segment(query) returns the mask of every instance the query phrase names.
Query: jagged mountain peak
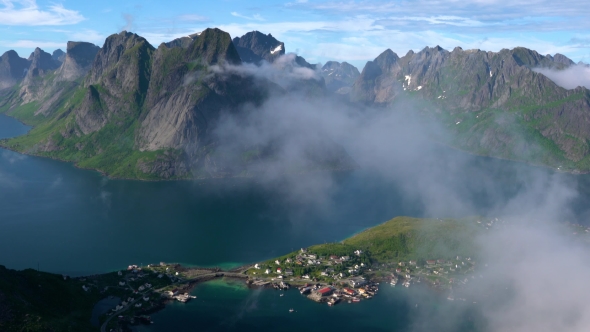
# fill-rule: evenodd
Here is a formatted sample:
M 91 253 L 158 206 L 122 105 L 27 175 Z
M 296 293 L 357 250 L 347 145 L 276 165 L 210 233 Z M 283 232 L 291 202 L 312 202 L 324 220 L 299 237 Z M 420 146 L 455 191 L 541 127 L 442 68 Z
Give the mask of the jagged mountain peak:
M 226 62 L 232 64 L 239 64 L 242 62 L 238 51 L 232 41 L 231 37 L 228 33 L 217 28 L 207 28 L 199 34 L 199 35 L 188 47 L 189 54 L 195 58 L 198 58 L 208 64 L 216 64 Z
M 0 58 L 0 89 L 8 88 L 14 86 L 20 79 L 24 78 L 30 64 L 28 60 L 20 57 L 14 50 L 9 50 L 3 54 Z
M 265 60 L 272 63 L 278 57 L 285 54 L 285 47 L 284 43 L 279 41 L 270 34 L 266 35 L 258 31 L 251 31 L 240 37 L 234 37 L 233 42 L 239 54 L 241 59 L 245 62 L 258 64 L 262 61 Z
M 360 74 L 357 68 L 346 62 L 328 61 L 321 69 L 321 74 L 326 83 L 326 87 L 328 90 L 342 94 L 348 93 L 354 82 Z
M 52 54 L 52 58 L 55 60 L 62 62 L 65 60 L 65 56 L 66 54 L 63 50 L 59 49 L 56 49 Z
M 74 81 L 86 75 L 90 69 L 93 62 L 100 48 L 92 43 L 84 42 L 77 42 L 69 41 L 67 44 L 67 51 L 65 54 L 63 62 L 57 73 L 57 81 Z

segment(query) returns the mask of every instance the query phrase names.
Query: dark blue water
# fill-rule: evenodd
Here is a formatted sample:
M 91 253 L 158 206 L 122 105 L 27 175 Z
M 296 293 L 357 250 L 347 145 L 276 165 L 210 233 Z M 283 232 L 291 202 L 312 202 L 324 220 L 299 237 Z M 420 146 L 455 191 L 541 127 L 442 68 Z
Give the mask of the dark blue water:
M 481 326 L 481 315 L 478 311 L 478 307 L 471 302 L 449 302 L 446 297 L 421 287 L 406 288 L 383 285 L 377 296 L 372 299 L 353 304 L 343 303 L 330 307 L 325 304 L 319 304 L 309 300 L 294 290 L 284 292 L 271 289 L 250 290 L 241 284 L 233 284 L 222 281 L 214 281 L 198 285 L 192 293 L 198 298 L 188 303 L 171 303 L 165 310 L 152 315 L 153 325 L 136 327 L 137 331 L 145 332 L 164 331 L 268 331 L 272 330 L 285 331 L 459 331 L 473 331 Z M 293 307 L 294 313 L 288 312 Z
M 251 179 L 147 182 L 109 179 L 94 171 L 77 169 L 71 164 L 39 157 L 27 156 L 0 148 L 0 264 L 17 269 L 39 266 L 42 270 L 77 275 L 112 271 L 128 265 L 163 261 L 210 266 L 250 263 L 281 255 L 294 249 L 314 244 L 341 240 L 361 230 L 378 224 L 399 215 L 422 216 L 434 213 L 421 197 L 408 195 L 407 182 L 404 188 L 396 181 L 365 171 L 332 174 L 326 173 L 307 175 L 263 184 Z M 445 159 L 447 155 L 460 154 L 464 159 L 466 154 L 448 150 L 432 170 L 454 180 L 458 178 L 464 179 L 463 184 L 436 195 L 454 195 L 481 214 L 492 211 L 499 201 L 511 199 L 530 184 L 519 175 L 528 172 L 551 172 L 521 164 L 487 158 L 468 156 L 468 170 L 453 171 L 453 159 Z M 588 211 L 588 176 L 572 177 L 583 194 L 571 203 L 578 215 L 584 217 Z M 10 118 L 0 115 L 0 137 L 10 137 L 26 133 L 29 128 Z M 290 185 L 307 182 L 330 182 L 321 193 L 307 191 L 305 186 L 293 192 Z M 474 210 L 442 206 L 445 216 L 464 216 Z M 486 190 L 482 190 L 481 181 L 483 176 L 497 180 L 486 183 Z
M 579 194 L 567 202 L 573 221 L 585 223 L 589 214 L 590 177 L 557 174 L 549 170 L 501 160 L 471 156 L 453 150 L 437 147 L 428 153 L 437 156 L 427 160 L 430 179 L 436 179 L 438 190 L 428 193 L 429 200 L 419 195 L 422 175 L 412 179 L 387 177 L 365 170 L 343 173 L 311 174 L 264 183 L 251 179 L 233 179 L 198 181 L 150 182 L 108 179 L 93 171 L 78 169 L 67 163 L 0 150 L 0 265 L 18 269 L 39 266 L 42 270 L 73 275 L 91 274 L 115 270 L 133 264 L 169 261 L 195 265 L 223 266 L 256 262 L 313 244 L 339 240 L 398 215 L 423 216 L 464 216 L 468 214 L 490 214 L 531 188 L 548 179 L 557 179 L 572 186 Z M 175 303 L 153 316 L 156 323 L 139 331 L 238 331 L 274 329 L 284 331 L 354 330 L 367 331 L 477 331 L 482 320 L 477 308 L 464 303 L 449 303 L 445 296 L 421 289 L 390 289 L 386 284 L 375 299 L 352 305 L 339 305 L 333 308 L 311 302 L 295 292 L 289 292 L 282 298 L 273 290 L 250 291 L 241 286 L 217 281 L 199 285 L 194 292 L 198 299 L 185 305 Z M 25 134 L 28 128 L 13 119 L 0 115 L 0 138 Z M 305 187 L 305 183 L 329 185 Z M 290 314 L 288 308 L 294 308 L 297 312 Z M 455 204 L 439 204 L 447 200 Z M 541 191 L 550 185 L 541 184 Z

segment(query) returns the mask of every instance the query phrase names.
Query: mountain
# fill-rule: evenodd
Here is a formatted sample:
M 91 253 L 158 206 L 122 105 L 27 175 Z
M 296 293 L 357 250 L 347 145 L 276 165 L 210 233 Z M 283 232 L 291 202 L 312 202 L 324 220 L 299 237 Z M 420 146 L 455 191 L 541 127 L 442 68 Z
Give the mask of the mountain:
M 345 62 L 340 63 L 335 61 L 328 61 L 321 69 L 321 73 L 326 83 L 326 86 L 328 90 L 342 94 L 349 93 L 352 86 L 360 74 L 357 68 Z
M 12 87 L 20 80 L 23 79 L 30 64 L 28 60 L 20 57 L 18 55 L 15 51 L 11 50 L 4 53 L 0 58 L 0 90 Z
M 265 60 L 272 63 L 276 59 L 285 53 L 285 47 L 284 43 L 277 40 L 270 33 L 266 35 L 258 31 L 253 31 L 247 33 L 241 37 L 236 37 L 233 39 L 233 43 L 239 55 L 243 62 L 258 64 L 262 61 Z
M 52 58 L 57 61 L 62 62 L 65 60 L 66 53 L 61 50 L 62 49 L 56 49 L 52 54 Z
M 90 69 L 93 61 L 100 48 L 93 44 L 85 42 L 70 42 L 67 43 L 67 51 L 64 55 L 59 57 L 63 63 L 57 71 L 58 81 L 74 81 L 85 76 Z
M 426 48 L 417 53 L 411 51 L 401 58 L 389 49 L 373 60 L 368 62 L 355 82 L 350 95 L 352 102 L 373 105 L 389 105 L 404 98 L 412 98 L 424 102 L 416 104 L 417 110 L 426 116 L 436 118 L 449 128 L 452 135 L 446 138 L 447 143 L 478 154 L 537 163 L 568 170 L 590 171 L 590 92 L 584 87 L 568 90 L 559 86 L 545 76 L 531 69 L 541 67 L 561 70 L 574 63 L 562 55 L 544 56 L 526 48 L 504 49 L 499 52 L 487 52 L 479 50 L 464 50 L 458 47 L 450 52 L 438 47 Z
M 38 78 L 31 81 L 24 80 L 5 98 L 0 97 L 0 110 L 35 126 L 28 135 L 1 142 L 5 146 L 23 152 L 75 162 L 80 167 L 96 169 L 115 177 L 150 179 L 221 177 L 244 175 L 266 171 L 260 167 L 260 159 L 273 158 L 277 146 L 242 146 L 231 151 L 224 149 L 215 131 L 219 119 L 231 115 L 239 117 L 250 107 L 258 107 L 272 94 L 285 94 L 285 89 L 267 79 L 224 69 L 227 65 L 240 66 L 242 61 L 229 35 L 218 29 L 207 29 L 203 32 L 164 43 L 155 48 L 143 37 L 126 31 L 109 36 L 101 49 L 87 43 L 69 43 L 65 59 L 59 68 L 40 70 Z M 309 149 L 310 158 L 316 161 L 313 167 L 343 168 L 348 170 L 354 164 L 343 149 L 331 141 L 319 142 Z M 46 59 L 45 53 L 39 50 L 37 58 Z

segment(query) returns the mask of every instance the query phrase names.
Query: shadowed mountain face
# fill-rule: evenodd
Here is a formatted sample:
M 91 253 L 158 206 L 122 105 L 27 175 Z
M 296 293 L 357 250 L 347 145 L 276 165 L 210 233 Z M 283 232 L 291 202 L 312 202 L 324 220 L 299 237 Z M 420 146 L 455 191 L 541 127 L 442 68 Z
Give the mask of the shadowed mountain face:
M 277 147 L 239 147 L 232 157 L 219 152 L 220 140 L 213 134 L 220 118 L 241 116 L 263 104 L 272 93 L 291 94 L 308 99 L 327 97 L 329 90 L 345 95 L 354 103 L 380 107 L 411 98 L 416 112 L 430 120 L 434 119 L 446 126 L 451 135 L 443 139 L 445 143 L 479 154 L 520 160 L 573 170 L 590 171 L 590 94 L 586 88 L 564 89 L 533 69 L 542 67 L 561 70 L 574 64 L 564 55 L 545 56 L 524 48 L 494 52 L 456 48 L 452 52 L 436 47 L 408 53 L 401 58 L 389 49 L 365 65 L 361 73 L 348 63 L 329 62 L 320 70 L 295 54 L 285 54 L 285 45 L 273 37 L 255 31 L 234 39 L 220 29 L 207 29 L 202 32 L 168 42 L 155 48 L 142 37 L 125 31 L 107 38 L 102 48 L 84 42 L 70 42 L 62 62 L 38 48 L 27 61 L 14 52 L 8 52 L 0 58 L 0 111 L 36 126 L 28 135 L 1 143 L 20 151 L 72 161 L 83 167 L 100 169 L 114 176 L 146 179 L 232 176 L 249 172 L 253 153 L 259 158 L 271 158 Z M 336 169 L 345 169 L 353 163 L 339 147 L 321 137 L 311 159 Z M 253 62 L 259 66 L 240 66 L 244 62 Z
M 92 63 L 96 55 L 100 48 L 93 44 L 85 42 L 68 42 L 67 47 L 67 51 L 64 55 L 59 57 L 62 61 L 62 65 L 57 72 L 58 80 L 65 81 L 74 81 L 85 76 L 90 69 Z
M 285 47 L 284 43 L 277 40 L 271 34 L 265 35 L 257 31 L 252 31 L 241 37 L 236 37 L 233 39 L 233 43 L 240 57 L 244 62 L 258 64 L 263 60 L 265 60 L 272 63 L 278 57 L 285 54 Z
M 62 49 L 56 49 L 52 54 L 52 58 L 57 61 L 62 62 L 65 60 L 66 53 L 61 50 Z
M 353 87 L 350 98 L 354 101 L 374 105 L 388 105 L 401 98 L 411 97 L 429 102 L 423 105 L 423 113 L 435 116 L 444 122 L 455 135 L 452 144 L 461 148 L 481 154 L 528 161 L 566 168 L 590 170 L 590 93 L 583 87 L 567 90 L 557 85 L 547 77 L 532 70 L 541 67 L 560 70 L 574 63 L 562 55 L 543 56 L 534 51 L 523 48 L 493 52 L 456 48 L 451 52 L 438 47 L 424 49 L 417 53 L 411 51 L 401 58 L 390 50 L 386 50 L 373 61 L 368 62 Z
M 4 53 L 0 58 L 0 90 L 14 86 L 18 81 L 24 78 L 29 67 L 30 63 L 27 59 L 21 58 L 18 55 L 15 51 L 11 50 Z
M 321 73 L 325 80 L 328 90 L 342 94 L 349 93 L 351 88 L 355 81 L 360 75 L 360 74 L 357 68 L 345 62 L 340 63 L 335 61 L 328 61 L 321 69 Z
M 240 157 L 241 149 L 250 149 L 246 146 L 230 153 L 216 153 L 220 141 L 212 134 L 222 116 L 238 116 L 246 109 L 259 106 L 273 93 L 284 94 L 283 89 L 266 79 L 227 68 L 238 68 L 243 63 L 229 35 L 218 29 L 207 29 L 200 33 L 163 43 L 156 49 L 142 37 L 126 31 L 109 36 L 100 50 L 92 44 L 70 42 L 64 62 L 59 69 L 51 71 L 44 69 L 38 79 L 25 84 L 8 99 L 8 114 L 23 118 L 26 109 L 29 123 L 40 123 L 27 137 L 13 139 L 10 146 L 26 152 L 73 161 L 84 167 L 100 169 L 114 176 L 138 178 L 176 178 L 233 176 L 247 170 L 249 159 Z M 352 164 L 345 151 L 332 143 L 320 143 L 315 150 L 322 151 L 320 162 L 334 166 L 340 159 Z M 297 84 L 304 93 L 306 88 L 324 91 L 323 80 L 308 78 Z M 39 68 L 48 68 L 44 61 L 47 55 L 39 50 L 37 55 Z M 285 52 L 276 50 L 277 57 Z M 67 87 L 67 93 L 57 87 Z

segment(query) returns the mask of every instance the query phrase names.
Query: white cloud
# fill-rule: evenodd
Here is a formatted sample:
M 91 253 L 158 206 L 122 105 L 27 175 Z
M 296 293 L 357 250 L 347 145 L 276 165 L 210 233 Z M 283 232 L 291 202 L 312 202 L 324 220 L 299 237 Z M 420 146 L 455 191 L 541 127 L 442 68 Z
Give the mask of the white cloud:
M 255 14 L 251 16 L 249 16 L 243 15 L 237 12 L 231 12 L 231 14 L 232 16 L 241 18 L 249 20 L 260 21 L 265 21 L 265 19 L 259 14 Z
M 576 65 L 563 70 L 555 70 L 544 68 L 538 68 L 533 70 L 546 76 L 558 85 L 564 88 L 569 89 L 573 89 L 579 86 L 583 86 L 590 89 L 590 67 L 583 65 Z
M 0 10 L 0 25 L 27 26 L 41 26 L 77 24 L 85 19 L 78 11 L 70 10 L 65 8 L 60 4 L 54 4 L 49 6 L 44 10 L 39 8 L 35 0 L 0 0 L 0 6 L 4 6 Z

